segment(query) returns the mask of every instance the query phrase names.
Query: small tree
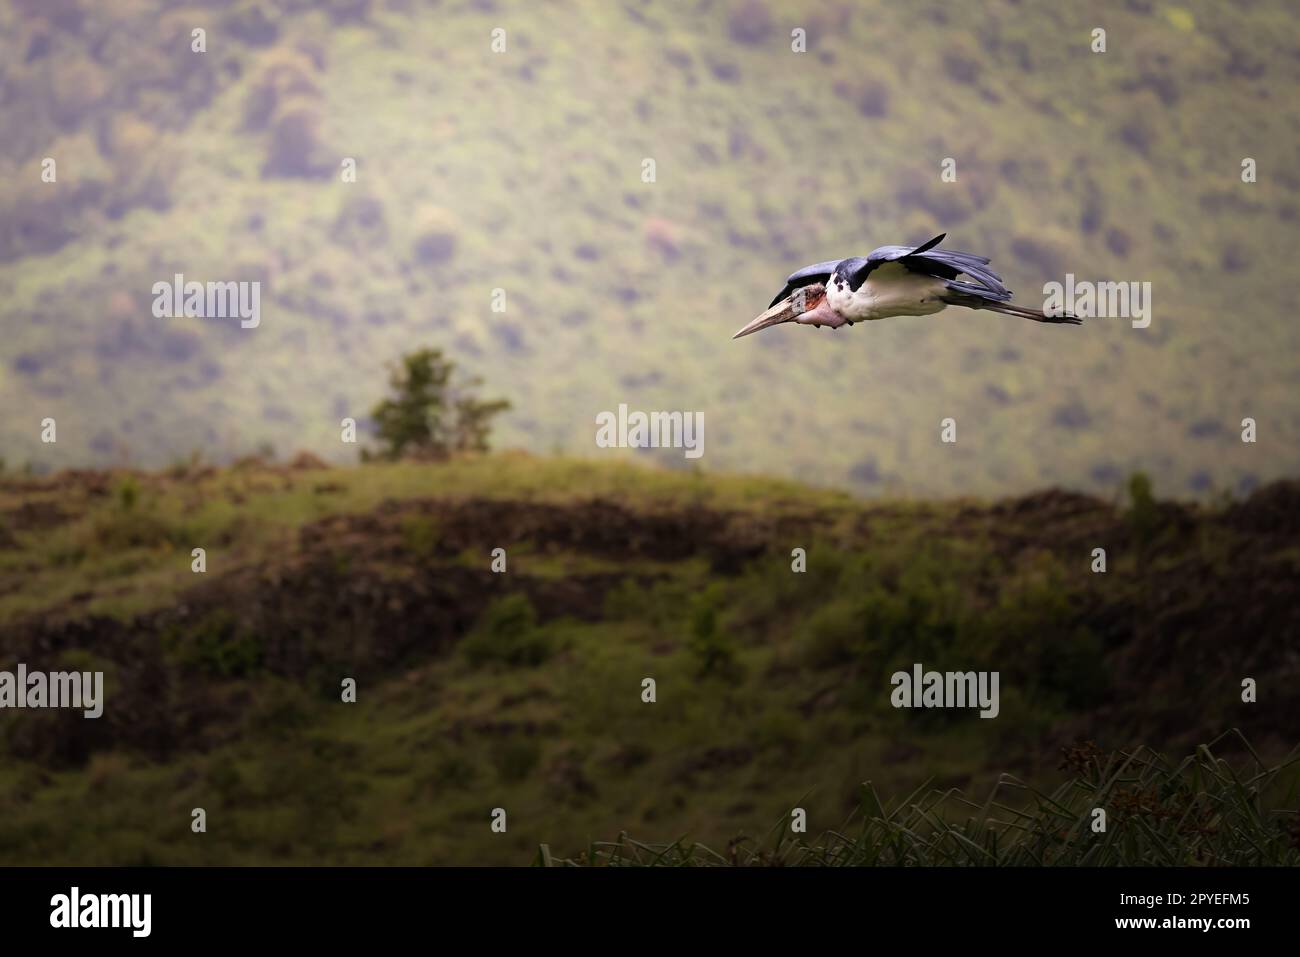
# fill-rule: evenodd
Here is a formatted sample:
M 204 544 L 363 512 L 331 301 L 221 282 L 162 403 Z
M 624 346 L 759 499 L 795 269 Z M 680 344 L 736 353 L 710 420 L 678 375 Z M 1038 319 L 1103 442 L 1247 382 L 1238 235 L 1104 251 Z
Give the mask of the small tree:
M 454 383 L 456 363 L 445 357 L 441 350 L 425 348 L 406 355 L 390 371 L 390 386 L 394 395 L 383 400 L 372 409 L 371 415 L 377 426 L 377 436 L 383 444 L 380 455 L 391 460 L 406 456 L 424 458 L 444 458 L 451 452 L 487 450 L 492 417 L 510 408 L 510 402 L 502 399 L 481 401 L 472 393 L 483 381 L 475 376 Z

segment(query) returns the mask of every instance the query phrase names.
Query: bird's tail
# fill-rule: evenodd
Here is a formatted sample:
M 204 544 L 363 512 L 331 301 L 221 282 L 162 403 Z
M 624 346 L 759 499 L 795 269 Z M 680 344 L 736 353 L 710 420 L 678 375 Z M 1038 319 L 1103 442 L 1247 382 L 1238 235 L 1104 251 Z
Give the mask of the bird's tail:
M 973 309 L 982 309 L 1050 324 L 1082 324 L 1082 319 L 1068 314 L 1050 315 L 1041 310 L 1013 304 L 1006 301 L 963 291 L 954 290 L 942 299 L 949 304 L 962 306 Z

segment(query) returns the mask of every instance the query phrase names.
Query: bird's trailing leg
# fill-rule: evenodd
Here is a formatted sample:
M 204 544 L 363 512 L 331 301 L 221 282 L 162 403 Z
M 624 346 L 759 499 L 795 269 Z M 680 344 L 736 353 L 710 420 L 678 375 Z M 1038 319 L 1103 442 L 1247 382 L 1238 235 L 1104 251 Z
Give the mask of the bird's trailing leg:
M 1043 323 L 1081 325 L 1083 320 L 1067 313 L 1056 315 L 1046 313 L 1042 310 L 1018 305 L 1005 301 L 994 300 L 987 297 L 954 291 L 943 297 L 942 301 L 976 310 L 983 309 Z

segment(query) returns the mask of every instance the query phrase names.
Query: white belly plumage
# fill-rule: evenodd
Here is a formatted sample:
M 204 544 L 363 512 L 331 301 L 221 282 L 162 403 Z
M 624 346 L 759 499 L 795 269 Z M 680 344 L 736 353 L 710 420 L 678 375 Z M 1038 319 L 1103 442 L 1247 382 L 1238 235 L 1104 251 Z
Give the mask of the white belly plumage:
M 947 290 L 945 280 L 910 272 L 901 265 L 890 263 L 876 268 L 856 291 L 850 290 L 848 284 L 833 278 L 827 290 L 827 303 L 839 314 L 853 322 L 880 319 L 896 316 L 914 316 L 935 314 L 947 306 L 939 297 Z

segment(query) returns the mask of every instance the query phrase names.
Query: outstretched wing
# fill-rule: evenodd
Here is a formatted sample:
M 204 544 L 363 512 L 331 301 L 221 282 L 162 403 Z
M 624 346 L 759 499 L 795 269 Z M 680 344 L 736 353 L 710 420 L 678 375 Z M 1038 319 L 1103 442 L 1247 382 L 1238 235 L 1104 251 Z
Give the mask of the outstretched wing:
M 872 271 L 883 264 L 905 260 L 910 257 L 922 255 L 937 246 L 947 235 L 941 234 L 926 242 L 917 246 L 908 246 L 890 245 L 877 248 L 864 258 L 858 257 L 853 261 L 851 269 L 844 270 L 848 275 L 850 287 L 855 292 L 868 277 Z
M 999 301 L 1010 300 L 1012 292 L 1004 286 L 1000 277 L 988 268 L 989 258 L 968 253 L 934 248 L 945 238 L 946 234 L 942 234 L 917 247 L 887 246 L 874 250 L 851 276 L 851 288 L 856 290 L 875 268 L 887 262 L 898 262 L 911 271 L 947 280 L 948 287 L 957 292 L 970 293 Z M 960 274 L 966 274 L 973 281 L 957 280 Z
M 820 282 L 824 284 L 828 281 L 835 268 L 842 260 L 833 260 L 806 266 L 790 275 L 783 290 L 775 296 L 769 305 L 769 309 L 787 297 L 797 288 Z
M 770 302 L 769 309 L 791 294 L 795 289 L 815 283 L 827 284 L 838 266 L 842 274 L 848 273 L 850 289 L 856 291 L 876 267 L 896 261 L 912 271 L 947 280 L 947 286 L 955 292 L 970 293 L 998 301 L 1010 300 L 1012 293 L 1003 284 L 1001 278 L 988 268 L 989 258 L 968 253 L 935 248 L 947 237 L 941 234 L 917 246 L 887 245 L 873 250 L 867 257 L 823 262 L 804 267 L 791 275 L 782 291 Z M 957 276 L 965 274 L 970 280 L 959 280 Z

